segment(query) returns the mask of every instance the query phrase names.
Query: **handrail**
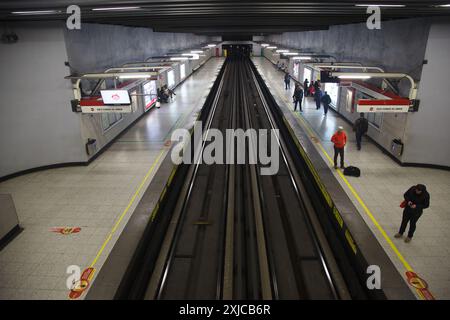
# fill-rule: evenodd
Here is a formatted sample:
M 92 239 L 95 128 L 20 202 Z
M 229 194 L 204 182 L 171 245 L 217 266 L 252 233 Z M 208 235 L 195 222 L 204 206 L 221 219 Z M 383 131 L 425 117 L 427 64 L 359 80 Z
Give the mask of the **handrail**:
M 401 79 L 406 78 L 410 81 L 411 85 L 410 91 L 409 94 L 409 99 L 414 100 L 416 99 L 417 95 L 417 84 L 413 78 L 409 75 L 405 73 L 388 73 L 384 72 L 376 73 L 365 72 L 359 73 L 334 72 L 333 72 L 329 74 L 336 77 L 343 76 L 356 77 L 354 78 L 369 76 L 367 77 L 376 78 L 382 78 L 386 79 L 393 78 Z

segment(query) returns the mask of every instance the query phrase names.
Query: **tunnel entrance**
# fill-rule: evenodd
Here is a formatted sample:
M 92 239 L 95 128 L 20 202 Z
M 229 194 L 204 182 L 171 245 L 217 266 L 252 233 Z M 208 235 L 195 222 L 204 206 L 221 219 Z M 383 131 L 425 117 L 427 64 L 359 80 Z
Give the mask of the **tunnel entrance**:
M 223 45 L 222 46 L 222 50 L 223 56 L 240 56 L 249 57 L 251 54 L 253 49 L 252 44 L 225 44 Z

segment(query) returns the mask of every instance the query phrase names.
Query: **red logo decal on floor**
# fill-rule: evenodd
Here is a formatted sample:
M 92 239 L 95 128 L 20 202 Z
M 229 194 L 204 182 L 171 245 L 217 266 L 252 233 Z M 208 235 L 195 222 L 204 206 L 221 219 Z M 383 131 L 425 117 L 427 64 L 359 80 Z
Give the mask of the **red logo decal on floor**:
M 71 234 L 78 233 L 82 230 L 81 229 L 80 227 L 55 227 L 50 229 L 52 230 L 50 231 L 57 233 L 64 234 L 62 235 L 67 235 Z
M 424 298 L 426 300 L 435 300 L 434 296 L 431 293 L 428 288 L 428 285 L 426 281 L 418 276 L 417 274 L 411 271 L 407 271 L 409 272 L 406 272 L 407 280 L 410 285 L 416 289 L 420 296 Z
M 90 282 L 92 279 L 95 269 L 91 267 L 85 269 L 82 274 L 79 281 L 75 283 L 69 294 L 69 298 L 72 299 L 78 299 L 89 286 Z

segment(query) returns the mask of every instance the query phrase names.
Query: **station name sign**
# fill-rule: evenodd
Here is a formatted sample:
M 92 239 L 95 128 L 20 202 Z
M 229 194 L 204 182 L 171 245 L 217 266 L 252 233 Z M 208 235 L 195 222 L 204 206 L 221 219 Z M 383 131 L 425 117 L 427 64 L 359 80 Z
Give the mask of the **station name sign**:
M 406 113 L 410 111 L 410 104 L 411 106 L 410 100 L 406 99 L 398 99 L 382 100 L 360 99 L 357 104 L 357 112 L 370 113 Z
M 131 105 L 123 106 L 106 106 L 102 105 L 104 106 L 81 106 L 81 112 L 84 113 L 131 113 L 132 111 Z

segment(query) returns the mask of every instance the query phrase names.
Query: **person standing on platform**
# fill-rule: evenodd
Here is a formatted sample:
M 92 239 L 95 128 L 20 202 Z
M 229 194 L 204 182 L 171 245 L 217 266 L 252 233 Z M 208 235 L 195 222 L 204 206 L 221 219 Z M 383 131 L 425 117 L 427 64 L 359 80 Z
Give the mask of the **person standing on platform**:
M 409 228 L 408 235 L 405 239 L 406 244 L 411 241 L 413 236 L 416 229 L 416 224 L 418 220 L 422 214 L 424 209 L 428 208 L 430 203 L 430 196 L 426 189 L 426 186 L 422 184 L 415 185 L 417 186 L 412 186 L 404 195 L 404 201 L 401 206 L 402 208 L 404 205 L 403 215 L 401 225 L 398 233 L 393 237 L 397 238 L 401 238 L 406 229 L 407 225 L 409 221 Z
M 331 103 L 331 98 L 328 94 L 327 91 L 325 91 L 323 97 L 322 95 L 321 102 L 323 103 L 324 109 L 324 115 L 326 116 L 330 105 Z
M 340 156 L 340 165 L 341 169 L 344 169 L 344 148 L 347 142 L 347 137 L 342 126 L 339 126 L 337 132 L 334 133 L 331 139 L 331 140 L 334 144 L 334 168 L 337 169 L 337 158 L 339 154 Z
M 309 82 L 307 78 L 304 81 L 303 85 L 304 95 L 305 97 L 308 96 L 308 86 Z
M 364 113 L 360 113 L 360 118 L 359 118 L 355 121 L 353 130 L 354 130 L 356 135 L 357 149 L 360 150 L 361 150 L 361 145 L 362 137 L 368 130 L 368 120 L 364 117 Z
M 309 96 L 314 96 L 314 88 L 313 84 L 310 84 L 309 88 L 308 89 Z
M 304 93 L 299 84 L 296 84 L 293 96 L 294 104 L 294 110 L 295 112 L 297 108 L 297 104 L 299 104 L 299 111 L 302 112 L 302 102 Z
M 288 72 L 287 71 L 284 77 L 285 87 L 286 90 L 290 89 L 290 76 Z

